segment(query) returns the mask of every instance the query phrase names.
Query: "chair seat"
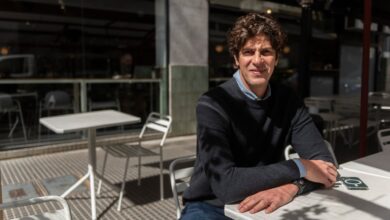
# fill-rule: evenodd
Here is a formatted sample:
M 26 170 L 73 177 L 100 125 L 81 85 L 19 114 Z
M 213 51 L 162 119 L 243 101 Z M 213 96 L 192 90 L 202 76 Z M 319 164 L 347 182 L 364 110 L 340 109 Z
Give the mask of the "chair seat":
M 90 108 L 92 109 L 96 109 L 113 108 L 118 108 L 118 103 L 115 101 L 92 101 L 94 102 L 90 102 Z
M 17 200 L 9 202 L 4 203 L 0 203 L 0 209 L 11 209 L 19 207 L 23 207 L 28 210 L 29 210 L 28 206 L 36 205 L 37 204 L 51 202 L 55 202 L 63 207 L 62 209 L 57 209 L 57 210 L 53 212 L 49 212 L 41 213 L 36 215 L 24 216 L 19 218 L 15 218 L 13 219 L 28 220 L 72 220 L 70 208 L 65 199 L 59 196 L 54 195 L 50 195 L 48 196 L 37 197 L 21 200 Z M 22 212 L 21 215 L 26 214 L 26 212 Z M 43 204 L 46 205 L 48 204 Z
M 103 147 L 109 154 L 115 157 L 125 158 L 129 157 L 148 156 L 154 156 L 159 155 L 159 154 L 143 147 L 138 144 L 115 144 L 113 145 L 107 145 Z
M 56 210 L 55 212 L 41 213 L 43 214 L 35 215 L 26 216 L 19 218 L 15 218 L 11 220 L 65 220 L 67 219 L 63 216 L 66 216 L 64 210 Z
M 119 195 L 118 206 L 117 210 L 120 211 L 121 209 L 121 205 L 125 189 L 126 178 L 129 165 L 130 157 L 138 157 L 138 185 L 142 184 L 141 183 L 141 158 L 145 156 L 159 156 L 160 180 L 160 199 L 163 200 L 164 198 L 164 192 L 163 153 L 163 149 L 164 143 L 169 132 L 172 120 L 171 116 L 167 115 L 162 115 L 155 112 L 151 112 L 148 116 L 141 130 L 138 141 L 131 143 L 126 143 L 112 144 L 101 146 L 105 153 L 101 175 L 104 176 L 105 168 L 108 155 L 115 157 L 124 158 L 126 159 L 125 166 L 121 188 Z M 143 147 L 144 139 L 143 137 L 146 131 L 147 130 L 152 130 L 161 134 L 161 140 L 155 153 L 153 149 Z M 98 186 L 97 194 L 100 193 L 102 181 L 100 179 Z
M 338 121 L 338 124 L 342 126 L 346 126 L 348 128 L 359 127 L 360 125 L 360 118 L 346 118 L 348 119 L 343 119 Z M 370 120 L 367 121 L 367 126 L 370 127 L 374 127 L 378 125 L 377 122 Z

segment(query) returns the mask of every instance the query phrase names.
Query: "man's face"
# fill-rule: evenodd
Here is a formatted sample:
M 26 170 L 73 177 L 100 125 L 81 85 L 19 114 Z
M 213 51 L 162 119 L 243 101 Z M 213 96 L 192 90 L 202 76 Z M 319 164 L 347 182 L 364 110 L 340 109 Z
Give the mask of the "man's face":
M 240 50 L 238 57 L 234 56 L 236 65 L 239 67 L 241 79 L 248 90 L 255 91 L 261 88 L 265 89 L 271 77 L 278 60 L 276 51 L 272 47 L 269 38 L 264 35 L 258 35 L 254 37 L 249 39 L 248 39 Z

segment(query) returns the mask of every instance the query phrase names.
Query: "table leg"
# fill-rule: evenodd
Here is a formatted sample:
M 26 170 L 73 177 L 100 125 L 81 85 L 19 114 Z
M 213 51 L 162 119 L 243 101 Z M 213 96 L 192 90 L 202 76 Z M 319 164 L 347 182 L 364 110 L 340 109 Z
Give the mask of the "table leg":
M 80 185 L 90 177 L 90 174 L 89 169 L 88 167 L 88 171 L 86 175 L 85 175 L 78 181 L 74 184 L 67 190 L 60 196 L 64 198 Z
M 94 182 L 95 176 L 96 154 L 96 150 L 95 146 L 96 142 L 95 137 L 96 139 L 96 130 L 94 129 L 89 129 L 88 136 L 88 143 L 89 161 L 87 174 L 85 175 L 60 196 L 64 198 L 77 187 L 89 178 L 90 183 L 91 205 L 91 218 L 92 220 L 96 220 L 96 201 L 95 186 Z
M 90 185 L 91 203 L 91 218 L 92 220 L 96 220 L 96 197 L 94 183 L 94 174 L 93 167 L 90 165 L 88 165 L 88 169 L 90 180 Z
M 0 205 L 2 202 L 2 187 L 1 174 L 2 176 L 1 170 L 1 166 L 0 168 Z M 3 220 L 3 211 L 4 210 L 0 209 L 0 220 Z
M 96 220 L 96 198 L 94 180 L 95 175 L 96 159 L 96 145 L 95 147 L 96 141 L 96 131 L 93 127 L 88 130 L 88 142 L 89 160 L 88 171 L 90 178 L 90 184 L 91 204 L 91 214 L 92 220 Z

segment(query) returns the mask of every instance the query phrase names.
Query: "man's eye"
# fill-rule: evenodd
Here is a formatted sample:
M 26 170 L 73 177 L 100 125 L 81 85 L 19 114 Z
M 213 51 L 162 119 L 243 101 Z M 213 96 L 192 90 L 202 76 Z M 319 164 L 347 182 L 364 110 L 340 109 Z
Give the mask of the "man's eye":
M 243 53 L 241 54 L 248 56 L 248 55 L 252 55 L 254 52 L 250 50 L 245 50 L 241 52 Z
M 265 51 L 261 51 L 261 54 L 264 56 L 269 56 L 274 55 L 274 51 L 272 50 L 263 50 Z

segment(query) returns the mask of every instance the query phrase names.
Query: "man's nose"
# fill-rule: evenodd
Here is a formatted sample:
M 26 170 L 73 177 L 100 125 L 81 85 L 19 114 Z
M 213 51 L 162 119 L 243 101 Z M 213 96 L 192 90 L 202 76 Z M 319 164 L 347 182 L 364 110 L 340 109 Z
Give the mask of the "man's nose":
M 255 54 L 253 59 L 253 63 L 256 65 L 262 64 L 264 61 L 263 56 L 260 54 Z

